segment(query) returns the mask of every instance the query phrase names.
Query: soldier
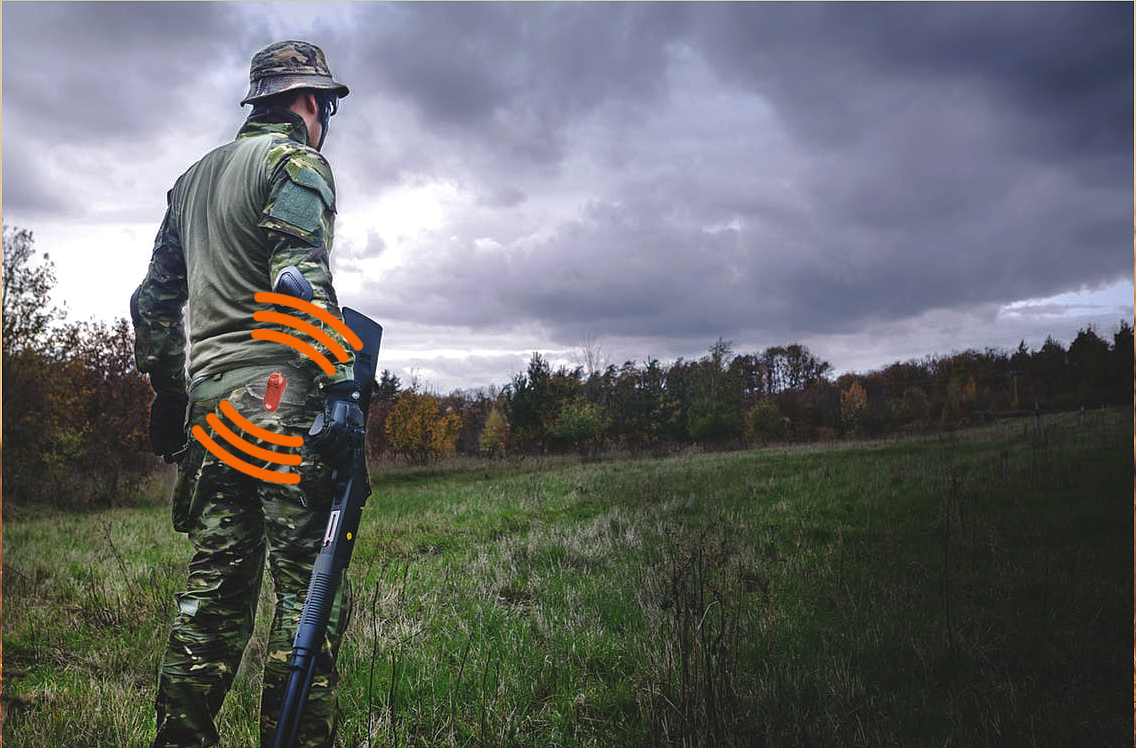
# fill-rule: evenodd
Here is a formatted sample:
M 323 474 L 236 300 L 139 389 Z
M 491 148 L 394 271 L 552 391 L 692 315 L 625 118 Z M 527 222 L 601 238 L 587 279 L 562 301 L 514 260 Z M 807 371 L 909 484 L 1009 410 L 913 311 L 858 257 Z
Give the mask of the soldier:
M 352 381 L 352 354 L 326 374 L 314 361 L 283 344 L 251 337 L 255 328 L 284 328 L 252 317 L 267 306 L 254 300 L 256 292 L 271 291 L 299 297 L 341 317 L 329 267 L 336 196 L 330 167 L 320 152 L 332 116 L 349 89 L 332 78 L 322 50 L 301 40 L 272 43 L 251 59 L 249 94 L 240 102 L 253 108 L 234 140 L 208 153 L 182 175 L 167 195 L 167 210 L 156 239 L 146 278 L 130 298 L 138 365 L 156 392 L 149 419 L 153 451 L 179 466 L 173 501 L 173 527 L 187 533 L 194 550 L 158 678 L 156 748 L 215 745 L 219 739 L 214 721 L 235 674 L 252 631 L 266 555 L 275 591 L 275 608 L 265 661 L 260 726 L 262 746 L 271 744 L 287 677 L 287 663 L 333 494 L 330 464 L 359 436 L 334 418 L 336 401 L 357 409 L 358 388 Z M 196 424 L 213 433 L 206 416 L 225 417 L 226 409 L 278 435 L 303 437 L 298 485 L 253 477 L 226 465 L 187 433 Z M 336 654 L 351 613 L 351 589 L 344 579 L 317 665 L 299 745 L 332 746 L 336 724 Z M 287 385 L 281 393 L 275 378 L 271 411 L 263 404 L 269 377 L 279 371 Z M 309 437 L 309 428 L 322 411 L 325 428 Z M 341 342 L 331 327 L 314 318 L 306 320 Z M 264 463 L 280 473 L 288 468 Z M 185 343 L 189 339 L 187 376 Z

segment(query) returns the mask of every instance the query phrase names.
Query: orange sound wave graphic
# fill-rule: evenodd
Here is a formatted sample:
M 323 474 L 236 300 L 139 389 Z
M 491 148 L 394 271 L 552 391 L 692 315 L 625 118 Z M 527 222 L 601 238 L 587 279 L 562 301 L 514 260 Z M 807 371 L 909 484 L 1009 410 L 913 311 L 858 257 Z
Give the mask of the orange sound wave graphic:
M 294 328 L 314 338 L 332 352 L 340 362 L 345 362 L 348 357 L 347 351 L 329 335 L 309 323 L 281 313 L 268 311 L 258 311 L 252 316 L 258 321 L 271 322 Z
M 254 465 L 232 454 L 210 437 L 200 425 L 195 425 L 192 430 L 194 437 L 210 452 L 227 465 L 252 477 L 270 482 L 294 485 L 301 481 L 298 473 L 279 472 Z M 266 462 L 289 466 L 301 465 L 301 455 L 276 452 L 258 447 L 248 442 L 230 429 L 214 414 L 209 414 L 206 419 L 209 424 L 223 439 L 249 456 Z M 220 408 L 235 424 L 254 437 L 279 446 L 298 447 L 303 443 L 302 437 L 277 434 L 257 426 L 246 419 L 227 400 L 221 402 Z
M 300 447 L 303 443 L 302 437 L 281 435 L 257 426 L 243 416 L 227 400 L 220 403 L 221 411 L 245 431 L 262 440 L 279 446 L 292 447 Z
M 358 350 L 362 348 L 362 341 L 346 324 L 327 311 L 313 304 L 291 296 L 268 292 L 257 292 L 254 297 L 256 301 L 264 303 L 271 303 L 283 306 L 288 306 L 305 312 L 319 319 L 330 326 L 343 337 L 350 344 L 353 349 Z
M 274 483 L 297 484 L 301 480 L 298 474 L 267 469 L 250 463 L 233 454 L 211 438 L 199 424 L 192 429 L 193 436 L 208 450 L 225 464 L 250 476 Z M 299 310 L 323 322 L 336 332 L 356 350 L 362 349 L 362 340 L 345 323 L 326 310 L 301 299 L 273 292 L 257 292 L 254 297 L 255 301 Z M 301 465 L 301 455 L 267 450 L 250 443 L 227 427 L 215 414 L 209 414 L 206 420 L 216 434 L 245 454 L 262 462 L 285 466 Z M 256 321 L 280 325 L 305 334 L 320 344 L 342 364 L 349 358 L 347 350 L 324 331 L 307 322 L 277 311 L 256 311 L 253 316 Z M 327 356 L 308 343 L 276 330 L 256 329 L 251 332 L 251 338 L 279 343 L 296 350 L 311 359 L 329 376 L 334 375 L 335 367 Z M 253 437 L 281 447 L 301 447 L 304 439 L 277 434 L 255 425 L 242 415 L 227 400 L 220 403 L 220 409 L 231 421 Z
M 334 365 L 321 353 L 311 345 L 274 330 L 253 330 L 251 335 L 254 339 L 263 340 L 279 343 L 290 347 L 310 358 L 320 366 L 324 373 L 330 376 L 334 374 L 335 370 Z
M 346 324 L 327 311 L 309 302 L 287 295 L 270 292 L 257 292 L 254 297 L 256 301 L 290 307 L 307 313 L 325 323 L 337 332 L 356 350 L 362 348 L 362 341 Z M 343 347 L 326 333 L 307 322 L 282 313 L 270 311 L 256 311 L 253 316 L 255 321 L 275 323 L 295 329 L 306 334 L 324 346 L 343 364 L 347 361 L 348 353 Z M 254 339 L 275 342 L 292 348 L 311 359 L 329 376 L 334 375 L 335 367 L 327 357 L 311 345 L 279 331 L 256 329 L 250 334 Z
M 302 462 L 299 454 L 280 453 L 258 447 L 246 441 L 225 426 L 223 422 L 214 414 L 207 415 L 207 421 L 213 430 L 233 446 L 258 459 L 268 462 L 272 462 L 284 465 L 298 465 Z

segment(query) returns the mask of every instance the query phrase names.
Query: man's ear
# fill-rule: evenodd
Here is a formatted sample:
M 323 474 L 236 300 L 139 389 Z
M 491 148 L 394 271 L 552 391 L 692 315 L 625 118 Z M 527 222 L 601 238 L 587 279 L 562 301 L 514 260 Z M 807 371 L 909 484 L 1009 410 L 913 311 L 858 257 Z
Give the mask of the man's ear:
M 304 113 L 314 116 L 318 116 L 319 110 L 319 104 L 313 92 L 309 91 L 306 91 L 301 94 L 300 100 Z

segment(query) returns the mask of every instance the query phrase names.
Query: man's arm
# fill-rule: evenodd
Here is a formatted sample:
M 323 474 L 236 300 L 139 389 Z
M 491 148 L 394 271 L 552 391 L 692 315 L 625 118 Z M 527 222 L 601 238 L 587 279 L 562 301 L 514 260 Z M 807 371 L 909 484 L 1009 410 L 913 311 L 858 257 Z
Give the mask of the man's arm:
M 183 323 L 183 309 L 188 296 L 186 265 L 180 240 L 171 222 L 171 212 L 169 207 L 157 235 L 151 260 L 146 277 L 131 297 L 130 310 L 135 332 L 135 357 L 138 370 L 149 375 L 151 386 L 156 394 L 150 413 L 150 437 L 153 451 L 170 463 L 186 443 L 184 421 L 188 399 L 185 366 L 185 333 Z
M 269 197 L 259 225 L 268 232 L 271 242 L 267 287 L 274 285 L 282 270 L 290 266 L 296 268 L 311 288 L 311 303 L 342 319 L 330 272 L 330 253 L 333 241 L 335 210 L 334 184 L 329 166 L 319 153 L 309 149 L 290 149 L 274 170 Z M 347 361 L 341 362 L 333 356 L 329 357 L 335 368 L 332 376 L 320 371 L 316 376 L 317 383 L 327 386 L 352 380 L 354 354 L 350 345 L 328 325 L 306 315 L 304 319 L 340 342 L 347 353 Z M 312 362 L 299 353 L 297 364 L 310 369 Z
M 135 333 L 135 357 L 138 370 L 149 375 L 152 388 L 157 392 L 185 393 L 187 389 L 185 366 L 185 332 L 183 322 L 183 309 L 188 297 L 186 265 L 180 240 L 171 222 L 171 213 L 169 207 L 156 237 L 152 256 L 146 277 L 131 297 L 130 309 Z

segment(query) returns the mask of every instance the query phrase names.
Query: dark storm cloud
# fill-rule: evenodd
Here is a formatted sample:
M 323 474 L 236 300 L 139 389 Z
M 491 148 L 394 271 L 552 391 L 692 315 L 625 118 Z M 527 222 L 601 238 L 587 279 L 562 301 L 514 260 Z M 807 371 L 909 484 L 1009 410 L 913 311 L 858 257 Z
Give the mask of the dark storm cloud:
M 699 21 L 700 50 L 726 81 L 767 95 L 804 146 L 818 155 L 799 183 L 811 202 L 815 226 L 797 236 L 815 249 L 797 269 L 793 257 L 783 257 L 755 272 L 794 300 L 791 325 L 803 331 L 847 330 L 876 318 L 905 317 L 930 309 L 1050 293 L 1082 283 L 1098 284 L 1130 274 L 1127 258 L 1132 130 L 1131 6 L 1029 5 L 799 5 L 716 7 Z
M 949 95 L 961 88 L 981 89 L 993 104 L 1020 111 L 1034 119 L 1021 142 L 1045 153 L 1102 149 L 1109 153 L 1130 148 L 1132 77 L 1132 5 L 1116 3 L 914 3 L 796 4 L 713 6 L 698 16 L 697 33 L 703 50 L 727 80 L 769 93 L 802 133 L 823 141 L 848 142 L 872 127 L 887 110 L 919 98 Z
M 3 93 L 5 105 L 36 113 L 34 134 L 44 138 L 79 140 L 96 147 L 100 140 L 151 134 L 155 127 L 168 126 L 171 119 L 193 109 L 183 96 L 198 89 L 210 71 L 245 56 L 229 42 L 234 10 L 226 3 L 12 3 L 4 9 L 3 40 Z
M 552 239 L 472 269 L 451 272 L 468 248 L 459 243 L 432 255 L 433 272 L 392 276 L 413 316 L 450 321 L 472 306 L 480 323 L 508 325 L 514 319 L 540 319 L 562 343 L 595 328 L 613 334 L 715 335 L 722 330 L 762 330 L 775 334 L 848 331 L 876 320 L 916 315 L 926 310 L 1045 294 L 1126 275 L 1132 128 L 1131 7 L 1126 5 L 814 4 L 380 6 L 384 29 L 370 53 L 388 94 L 411 105 L 441 147 L 499 156 L 479 163 L 477 175 L 489 195 L 539 193 L 540 185 L 517 175 L 586 154 L 601 167 L 590 188 L 595 201 L 588 213 L 551 228 Z M 724 84 L 728 87 L 684 124 L 656 125 L 661 110 Z M 759 96 L 770 108 L 771 120 L 740 121 L 716 130 L 704 122 L 729 121 L 739 92 Z M 676 75 L 690 61 L 706 61 L 713 74 L 699 88 Z M 522 202 L 487 199 L 485 203 L 504 207 Z M 787 138 L 762 140 L 779 127 Z M 792 181 L 792 195 L 772 185 Z M 774 163 L 779 148 L 791 166 Z
M 227 3 L 117 3 L 27 2 L 5 6 L 3 28 L 4 168 L 5 210 L 25 221 L 158 221 L 166 189 L 193 152 L 211 147 L 235 132 L 241 113 L 235 102 L 243 92 L 242 70 L 247 70 L 247 52 L 232 40 L 239 6 Z
M 5 209 L 32 215 L 60 213 L 65 212 L 74 207 L 58 187 L 42 169 L 42 162 L 38 163 L 25 149 L 12 149 L 4 152 L 3 165 L 3 196 Z
M 354 54 L 362 55 L 386 94 L 419 112 L 423 125 L 445 137 L 460 138 L 466 147 L 478 146 L 520 168 L 556 163 L 566 155 L 564 129 L 576 119 L 613 97 L 625 102 L 648 102 L 665 91 L 665 42 L 681 28 L 686 7 L 630 4 L 525 4 L 416 3 L 367 6 L 359 25 L 367 30 L 365 39 L 357 39 Z

